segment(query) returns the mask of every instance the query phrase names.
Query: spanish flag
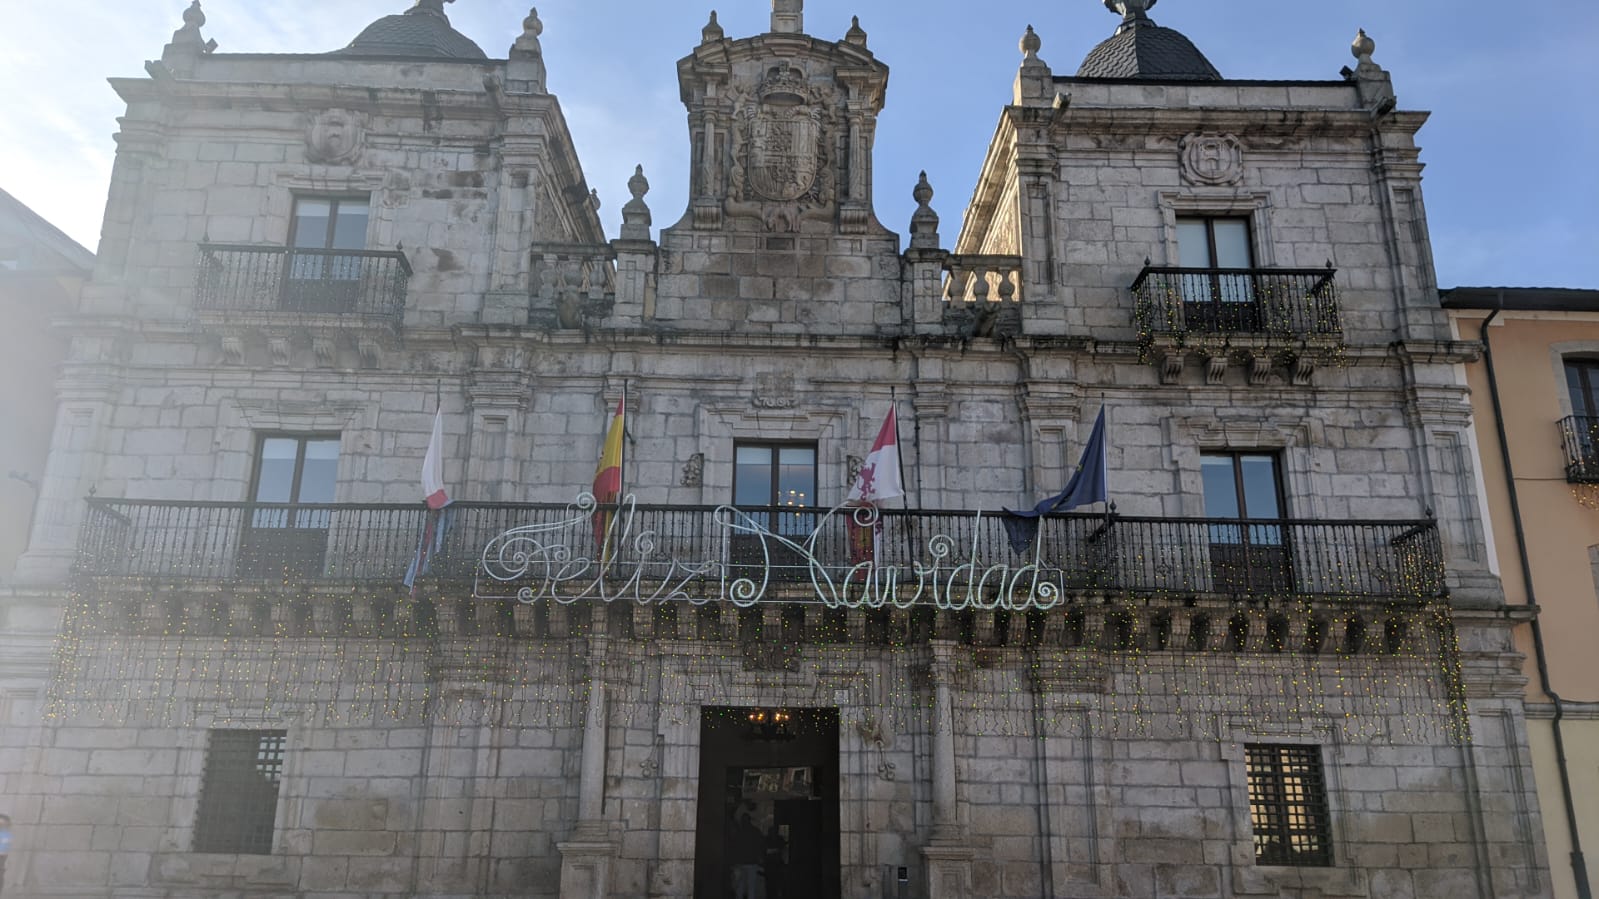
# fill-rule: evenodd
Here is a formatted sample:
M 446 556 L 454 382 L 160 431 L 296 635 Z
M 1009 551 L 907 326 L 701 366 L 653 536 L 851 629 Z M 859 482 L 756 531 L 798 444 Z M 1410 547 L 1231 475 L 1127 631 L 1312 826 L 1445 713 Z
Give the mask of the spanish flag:
M 623 443 L 625 434 L 625 393 L 618 403 L 605 437 L 593 484 L 592 492 L 597 502 L 597 507 L 594 517 L 594 532 L 596 543 L 602 547 L 602 558 L 607 558 L 609 548 L 604 544 L 612 512 L 605 507 L 618 503 L 622 488 Z

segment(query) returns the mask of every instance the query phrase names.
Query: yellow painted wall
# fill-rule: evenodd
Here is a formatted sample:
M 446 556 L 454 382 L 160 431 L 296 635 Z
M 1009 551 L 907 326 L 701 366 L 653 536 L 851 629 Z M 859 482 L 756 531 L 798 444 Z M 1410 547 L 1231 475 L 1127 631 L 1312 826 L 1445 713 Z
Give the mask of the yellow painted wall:
M 1564 452 L 1558 422 L 1569 413 L 1561 352 L 1599 357 L 1599 314 L 1506 312 L 1490 326 L 1494 362 L 1547 655 L 1551 686 L 1569 703 L 1599 703 L 1599 595 L 1590 548 L 1599 547 L 1599 486 L 1574 486 L 1566 481 Z M 1527 602 L 1485 363 L 1468 366 L 1478 441 L 1497 558 L 1507 599 L 1513 605 Z M 1566 814 L 1559 786 L 1551 721 L 1531 720 L 1529 726 L 1539 798 L 1557 898 L 1575 897 Z M 1575 808 L 1590 869 L 1599 848 L 1599 721 L 1568 719 L 1562 723 Z M 1530 626 L 1520 627 L 1517 637 L 1520 650 L 1527 654 L 1528 702 L 1540 706 L 1550 702 L 1539 687 Z M 1453 312 L 1461 339 L 1478 339 L 1487 311 Z

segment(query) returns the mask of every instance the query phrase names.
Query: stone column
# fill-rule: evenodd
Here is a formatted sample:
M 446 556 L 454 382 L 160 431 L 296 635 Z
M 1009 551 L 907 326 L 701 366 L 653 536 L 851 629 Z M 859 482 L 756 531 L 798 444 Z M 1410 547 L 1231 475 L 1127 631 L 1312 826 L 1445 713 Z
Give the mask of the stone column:
M 589 682 L 579 780 L 579 810 L 578 821 L 570 839 L 556 845 L 562 856 L 560 899 L 606 899 L 609 895 L 610 868 L 619 848 L 611 839 L 603 808 L 607 727 L 605 663 L 607 639 L 602 633 L 590 638 L 589 657 Z
M 931 841 L 923 849 L 929 899 L 953 899 L 970 895 L 972 850 L 966 842 L 964 829 L 960 823 L 958 814 L 953 705 L 950 682 L 953 674 L 956 645 L 953 641 L 935 640 L 930 643 L 933 658 L 930 667 L 934 693 L 934 717 L 932 727 L 933 828 Z

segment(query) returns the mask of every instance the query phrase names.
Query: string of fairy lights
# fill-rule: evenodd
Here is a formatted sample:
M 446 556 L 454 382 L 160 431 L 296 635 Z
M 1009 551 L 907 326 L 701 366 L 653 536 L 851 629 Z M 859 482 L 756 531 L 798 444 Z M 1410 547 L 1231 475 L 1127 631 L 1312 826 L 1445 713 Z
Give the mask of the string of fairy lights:
M 958 732 L 982 736 L 1093 735 L 1153 739 L 1222 739 L 1244 726 L 1270 731 L 1314 722 L 1352 740 L 1410 743 L 1469 739 L 1454 635 L 1447 609 L 1435 601 L 1385 607 L 1334 608 L 1282 603 L 1226 608 L 1202 650 L 1173 638 L 1169 644 L 1150 634 L 1151 608 L 1184 612 L 1185 597 L 1119 601 L 1096 609 L 1089 632 L 1075 638 L 1023 639 L 1016 623 L 1006 646 L 963 644 L 950 683 Z M 113 616 L 90 589 L 75 596 L 59 641 L 46 712 L 50 722 L 176 727 L 285 720 L 316 727 L 354 727 L 426 722 L 548 728 L 581 727 L 591 668 L 586 662 L 588 614 L 632 613 L 597 603 L 560 607 L 564 635 L 530 635 L 532 616 L 490 615 L 476 634 L 426 633 L 405 621 L 409 601 L 385 586 L 354 604 L 395 609 L 401 620 L 380 634 L 302 633 L 280 618 L 264 629 L 241 629 L 229 603 L 196 603 L 179 622 Z M 704 708 L 733 706 L 846 707 L 895 734 L 926 730 L 934 702 L 925 633 L 900 625 L 869 640 L 819 636 L 813 619 L 804 638 L 775 633 L 755 647 L 735 633 L 706 640 L 695 634 L 686 603 L 671 635 L 612 634 L 602 672 L 613 694 L 611 721 L 693 724 Z M 122 591 L 118 601 L 160 609 L 164 585 L 151 581 L 136 599 Z M 1305 630 L 1313 619 L 1320 635 L 1307 650 Z M 1291 618 L 1305 625 L 1264 639 Z M 1105 622 L 1127 622 L 1123 635 L 1100 629 Z M 1071 615 L 1071 606 L 1044 614 Z

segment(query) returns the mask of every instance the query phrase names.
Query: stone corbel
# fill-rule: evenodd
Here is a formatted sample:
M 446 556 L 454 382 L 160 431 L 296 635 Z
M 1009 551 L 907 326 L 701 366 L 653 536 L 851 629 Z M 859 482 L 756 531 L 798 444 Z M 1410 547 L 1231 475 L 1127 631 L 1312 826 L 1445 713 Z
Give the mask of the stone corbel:
M 292 344 L 290 338 L 286 336 L 274 336 L 267 339 L 267 343 L 272 363 L 279 366 L 288 366 L 292 360 Z
M 357 348 L 363 367 L 369 369 L 380 369 L 382 364 L 382 345 L 375 337 L 360 337 L 357 342 Z
M 1310 386 L 1315 368 L 1314 360 L 1302 354 L 1293 359 L 1290 371 L 1291 381 L 1296 386 Z
M 1248 379 L 1250 384 L 1254 386 L 1263 386 L 1267 381 L 1272 369 L 1272 361 L 1270 356 L 1260 351 L 1256 351 L 1249 354 L 1248 361 Z
M 312 338 L 312 349 L 315 356 L 317 366 L 327 368 L 335 367 L 337 363 L 337 342 L 332 336 L 320 335 Z
M 1160 377 L 1162 384 L 1175 384 L 1179 382 L 1184 365 L 1184 355 L 1181 350 L 1174 348 L 1168 348 L 1161 351 L 1158 361 L 1160 369 Z
M 1206 383 L 1210 385 L 1221 385 L 1224 381 L 1228 365 L 1228 359 L 1225 353 L 1215 353 L 1209 356 L 1206 375 Z
M 230 366 L 239 366 L 244 363 L 245 355 L 245 344 L 243 336 L 224 336 L 221 340 L 221 351 L 224 363 Z

